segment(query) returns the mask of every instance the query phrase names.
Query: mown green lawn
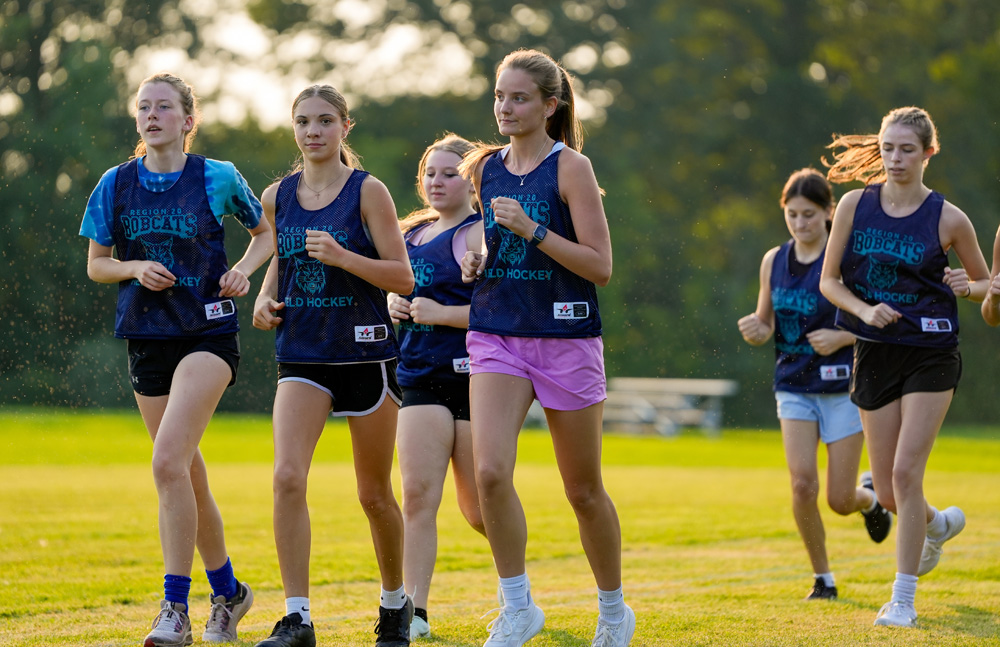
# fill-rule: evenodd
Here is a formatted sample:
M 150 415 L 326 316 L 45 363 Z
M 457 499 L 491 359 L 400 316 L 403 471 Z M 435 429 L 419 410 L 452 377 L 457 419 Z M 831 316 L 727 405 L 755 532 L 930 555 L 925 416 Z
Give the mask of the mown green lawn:
M 930 501 L 940 506 L 961 505 L 969 521 L 964 533 L 947 545 L 939 569 L 921 579 L 917 595 L 920 629 L 907 631 L 872 627 L 875 614 L 892 593 L 895 533 L 881 546 L 868 540 L 860 517 L 825 514 L 829 551 L 841 596 L 836 603 L 801 601 L 811 583 L 811 573 L 791 516 L 787 476 L 777 431 L 726 431 L 716 440 L 689 433 L 673 439 L 609 436 L 605 439 L 605 481 L 622 517 L 625 594 L 639 616 L 634 645 L 1000 645 L 1000 433 L 995 429 L 946 429 L 933 452 L 925 487 Z M 149 467 L 150 445 L 137 412 L 95 413 L 0 408 L 0 646 L 139 645 L 161 597 L 162 566 L 156 527 L 156 498 Z M 311 599 L 320 645 L 373 645 L 379 585 L 367 524 L 356 499 L 347 428 L 331 421 L 318 450 L 310 481 L 313 535 Z M 251 646 L 266 636 L 285 608 L 271 532 L 270 423 L 265 416 L 217 415 L 203 442 L 214 492 L 226 520 L 228 548 L 238 575 L 254 587 L 257 603 L 240 625 L 241 646 Z M 574 517 L 562 494 L 547 434 L 527 431 L 520 440 L 517 482 L 529 522 L 528 566 L 535 598 L 546 613 L 546 628 L 529 646 L 589 646 L 596 614 L 595 587 L 579 543 Z M 449 480 L 440 518 L 440 558 L 431 597 L 432 646 L 482 645 L 488 620 L 479 618 L 495 606 L 495 576 L 486 542 L 461 522 Z M 196 572 L 192 613 L 197 645 L 207 614 L 208 582 Z

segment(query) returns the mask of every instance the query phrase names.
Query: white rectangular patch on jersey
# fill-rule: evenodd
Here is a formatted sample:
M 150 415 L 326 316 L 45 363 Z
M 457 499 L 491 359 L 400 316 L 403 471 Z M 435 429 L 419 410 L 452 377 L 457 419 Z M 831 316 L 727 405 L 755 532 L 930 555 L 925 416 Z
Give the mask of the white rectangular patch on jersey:
M 377 342 L 385 340 L 388 336 L 386 325 L 373 325 L 371 326 L 355 326 L 355 342 Z
M 921 323 L 922 331 L 934 333 L 941 332 L 951 332 L 952 328 L 951 321 L 947 319 L 936 319 L 921 317 Z
M 235 307 L 232 300 L 225 300 L 205 305 L 205 312 L 208 320 L 220 319 L 235 314 Z
M 554 319 L 583 319 L 589 317 L 589 304 L 586 302 L 554 302 Z
M 823 381 L 836 381 L 848 379 L 850 376 L 851 365 L 826 365 L 820 367 L 820 379 Z
M 462 358 L 453 358 L 453 368 L 455 373 L 462 374 L 470 374 L 470 357 L 464 357 Z

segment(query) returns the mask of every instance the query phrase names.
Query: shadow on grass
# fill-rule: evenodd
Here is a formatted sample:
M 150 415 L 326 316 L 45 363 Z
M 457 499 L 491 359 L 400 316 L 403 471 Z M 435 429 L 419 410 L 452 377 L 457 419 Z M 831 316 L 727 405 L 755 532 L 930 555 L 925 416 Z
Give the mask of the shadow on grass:
M 991 638 L 996 639 L 1000 634 L 1000 618 L 988 610 L 968 605 L 949 605 L 956 615 L 936 619 L 926 625 L 978 638 Z

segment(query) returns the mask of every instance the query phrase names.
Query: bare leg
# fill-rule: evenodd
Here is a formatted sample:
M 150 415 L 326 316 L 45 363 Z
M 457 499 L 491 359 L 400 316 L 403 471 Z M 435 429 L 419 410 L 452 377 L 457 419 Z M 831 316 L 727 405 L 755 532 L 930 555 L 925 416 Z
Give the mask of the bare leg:
M 170 395 L 165 397 L 147 397 L 136 394 L 138 406 L 154 443 L 152 465 L 159 501 L 159 524 L 165 571 L 170 574 L 190 576 L 196 542 L 208 569 L 220 568 L 227 560 L 221 516 L 208 488 L 204 462 L 198 450 L 199 443 L 231 376 L 231 370 L 225 361 L 211 353 L 197 352 L 182 359 L 174 372 Z M 205 520 L 198 517 L 201 510 L 206 512 Z
M 309 384 L 291 381 L 278 384 L 273 410 L 275 459 L 273 482 L 274 500 L 273 522 L 276 545 L 285 597 L 309 597 L 309 566 L 311 546 L 311 526 L 306 496 L 308 475 L 315 448 L 322 433 L 330 410 L 331 398 L 323 391 Z
M 403 545 L 404 531 L 402 514 L 392 492 L 391 471 L 395 446 L 398 405 L 387 396 L 379 409 L 369 415 L 348 418 L 352 439 L 355 471 L 360 502 L 368 518 L 383 588 L 387 591 L 394 591 L 403 586 Z
M 524 378 L 495 373 L 482 373 L 471 376 L 471 420 L 476 480 L 485 529 L 499 576 L 505 578 L 518 576 L 526 573 L 525 560 L 527 530 L 524 511 L 513 484 L 513 474 L 517 449 L 517 438 L 533 397 L 533 388 L 530 381 Z
M 808 554 L 814 573 L 826 573 L 830 572 L 825 543 L 825 532 L 817 502 L 819 491 L 817 452 L 819 441 L 818 424 L 814 421 L 781 419 L 782 437 L 791 480 L 793 515 Z
M 454 421 L 450 412 L 446 407 L 435 405 L 405 407 L 399 411 L 397 442 L 403 491 L 404 541 L 403 564 L 405 582 L 417 608 L 427 608 L 427 601 L 437 553 L 437 528 L 436 519 L 442 496 L 443 485 L 454 446 Z
M 471 430 L 471 425 L 469 421 L 455 420 L 455 429 L 454 448 L 452 454 L 452 468 L 459 508 L 464 517 L 471 527 L 485 537 L 485 531 L 475 479 L 475 468 Z
M 576 514 L 582 544 L 599 588 L 605 591 L 614 591 L 621 587 L 621 534 L 619 520 L 613 503 L 603 485 L 601 469 L 601 453 L 603 401 L 584 409 L 573 411 L 561 411 L 546 409 L 546 416 L 552 436 L 555 452 L 566 495 Z
M 827 481 L 827 499 L 831 510 L 840 515 L 847 515 L 869 508 L 873 502 L 871 491 L 866 488 L 857 486 L 858 469 L 864 442 L 863 434 L 857 433 L 827 445 L 828 460 Z

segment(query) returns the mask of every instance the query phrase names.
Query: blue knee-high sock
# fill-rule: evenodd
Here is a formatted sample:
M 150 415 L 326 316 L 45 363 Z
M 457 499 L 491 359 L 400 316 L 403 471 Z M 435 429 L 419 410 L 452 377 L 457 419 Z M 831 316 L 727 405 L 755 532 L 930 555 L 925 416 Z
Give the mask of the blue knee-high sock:
M 234 575 L 231 560 L 227 557 L 226 563 L 218 569 L 212 571 L 206 570 L 206 573 L 213 592 L 213 597 L 224 596 L 227 600 L 237 595 L 239 588 L 239 584 Z
M 188 604 L 188 599 L 192 581 L 190 577 L 177 575 L 165 574 L 164 579 L 164 597 L 169 602 L 184 604 L 186 610 Z

